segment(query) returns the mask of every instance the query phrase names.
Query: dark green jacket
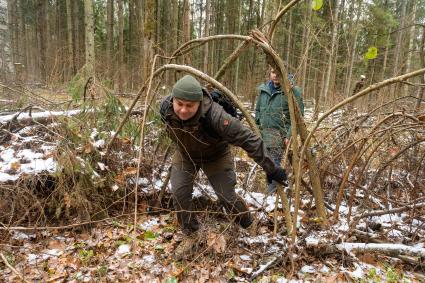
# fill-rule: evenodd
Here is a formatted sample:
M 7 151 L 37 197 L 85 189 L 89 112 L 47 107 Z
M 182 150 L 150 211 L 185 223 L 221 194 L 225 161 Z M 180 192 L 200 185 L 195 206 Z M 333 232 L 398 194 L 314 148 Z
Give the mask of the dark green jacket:
M 270 83 L 262 84 L 258 87 L 259 91 L 256 104 L 255 113 L 255 120 L 260 129 L 264 142 L 267 147 L 277 147 L 281 148 L 283 145 L 283 139 L 291 137 L 291 125 L 289 109 L 287 96 L 283 94 L 283 92 L 280 88 L 275 90 L 273 93 L 269 85 Z M 302 114 L 304 114 L 304 106 L 301 95 L 301 89 L 296 86 L 292 88 Z
M 213 101 L 208 93 L 204 90 L 204 96 L 197 114 L 192 118 L 186 121 L 180 120 L 174 112 L 173 109 L 171 96 L 166 97 L 162 102 L 160 108 L 161 117 L 166 126 L 169 137 L 177 144 L 177 149 L 188 158 L 194 162 L 199 163 L 205 161 L 213 161 L 229 153 L 230 148 L 229 144 L 241 147 L 249 154 L 247 155 L 256 161 L 267 173 L 272 173 L 277 169 L 274 163 L 268 154 L 262 139 L 253 133 L 250 129 L 246 127 L 237 119 L 228 114 L 221 106 Z

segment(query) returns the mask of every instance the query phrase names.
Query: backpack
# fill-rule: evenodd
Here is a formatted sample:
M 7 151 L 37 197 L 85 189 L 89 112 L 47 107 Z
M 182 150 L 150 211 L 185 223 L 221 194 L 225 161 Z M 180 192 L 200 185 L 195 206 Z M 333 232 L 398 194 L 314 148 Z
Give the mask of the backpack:
M 222 106 L 225 111 L 232 116 L 240 120 L 241 118 L 242 120 L 243 116 L 240 112 L 239 114 L 236 107 L 233 103 L 229 98 L 222 94 L 219 90 L 215 89 L 210 93 L 212 100 Z

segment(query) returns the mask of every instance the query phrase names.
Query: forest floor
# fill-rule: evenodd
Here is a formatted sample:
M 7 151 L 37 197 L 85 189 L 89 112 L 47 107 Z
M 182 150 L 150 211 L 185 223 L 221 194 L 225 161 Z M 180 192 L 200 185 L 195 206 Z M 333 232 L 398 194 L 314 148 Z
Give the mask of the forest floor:
M 158 199 L 169 165 L 164 148 L 156 150 L 154 141 L 160 136 L 153 122 L 145 151 L 153 155 L 153 159 L 139 159 L 140 148 L 123 137 L 117 139 L 110 157 L 103 156 L 108 141 L 114 133 L 99 126 L 100 117 L 82 108 L 65 111 L 50 112 L 35 110 L 30 114 L 25 111 L 8 111 L 4 108 L 0 115 L 0 125 L 3 131 L 0 135 L 0 226 L 0 282 L 179 282 L 425 282 L 425 220 L 423 216 L 424 191 L 411 199 L 409 194 L 401 193 L 391 201 L 387 198 L 386 191 L 367 197 L 373 203 L 365 210 L 365 190 L 357 190 L 356 201 L 350 204 L 345 196 L 339 208 L 339 217 L 324 230 L 317 221 L 313 197 L 307 190 L 302 192 L 301 206 L 298 214 L 297 239 L 294 245 L 286 233 L 282 205 L 275 195 L 264 195 L 264 175 L 242 151 L 234 149 L 238 179 L 237 192 L 248 204 L 257 221 L 248 229 L 243 229 L 233 223 L 216 204 L 216 198 L 210 185 L 202 174 L 197 179 L 194 193 L 201 229 L 193 251 L 182 260 L 175 260 L 174 251 L 182 239 L 170 206 L 169 185 L 160 204 Z M 137 221 L 134 226 L 134 188 L 137 181 L 138 187 Z M 101 190 L 107 190 L 113 201 L 96 199 Z M 103 203 L 95 218 L 89 209 L 97 210 L 94 199 Z M 329 216 L 335 209 L 331 197 L 327 197 Z M 341 116 L 335 115 L 327 126 L 332 127 Z M 78 191 L 88 187 L 92 189 L 87 194 Z M 311 112 L 307 110 L 305 119 L 311 119 Z M 391 208 L 405 208 L 391 213 Z M 143 168 L 137 173 L 139 160 Z M 332 190 L 328 182 L 324 190 Z M 67 98 L 64 94 L 57 102 Z M 67 165 L 73 168 L 70 174 Z

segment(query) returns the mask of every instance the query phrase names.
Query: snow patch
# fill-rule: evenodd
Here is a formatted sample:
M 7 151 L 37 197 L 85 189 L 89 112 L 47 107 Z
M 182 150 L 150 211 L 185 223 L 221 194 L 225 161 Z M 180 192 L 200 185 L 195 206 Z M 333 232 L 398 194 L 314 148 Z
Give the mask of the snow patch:
M 123 255 L 129 253 L 130 253 L 130 245 L 126 244 L 124 244 L 119 246 L 116 252 L 117 255 Z
M 148 230 L 152 230 L 153 227 L 159 225 L 159 219 L 157 218 L 152 218 L 146 221 L 141 224 L 139 224 L 140 228 L 146 231 Z
M 302 273 L 316 273 L 316 268 L 312 266 L 308 265 L 306 265 L 304 266 L 300 269 L 301 274 Z

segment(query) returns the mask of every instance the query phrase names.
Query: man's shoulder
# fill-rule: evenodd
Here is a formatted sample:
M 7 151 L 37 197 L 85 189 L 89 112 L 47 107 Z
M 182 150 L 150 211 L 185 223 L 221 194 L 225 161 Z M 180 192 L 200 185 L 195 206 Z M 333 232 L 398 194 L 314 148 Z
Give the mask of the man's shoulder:
M 269 92 L 270 90 L 268 83 L 264 83 L 264 82 L 260 84 L 257 86 L 257 89 L 261 91 L 265 91 Z
M 165 118 L 166 115 L 169 110 L 172 106 L 172 99 L 171 95 L 169 95 L 162 99 L 162 100 L 160 104 L 160 113 L 163 118 Z
M 297 96 L 301 97 L 302 93 L 302 91 L 301 87 L 297 86 L 294 86 L 293 89 L 294 95 Z

